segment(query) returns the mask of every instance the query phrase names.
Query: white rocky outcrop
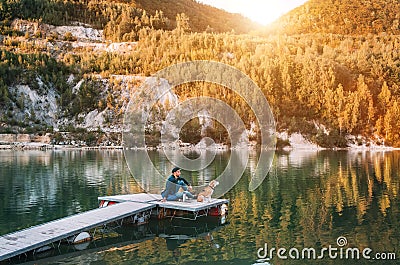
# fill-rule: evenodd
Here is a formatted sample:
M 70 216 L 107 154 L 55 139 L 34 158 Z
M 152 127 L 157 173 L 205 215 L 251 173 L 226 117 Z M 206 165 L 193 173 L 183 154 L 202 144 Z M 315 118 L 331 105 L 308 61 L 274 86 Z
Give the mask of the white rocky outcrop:
M 283 140 L 288 140 L 291 146 L 284 149 L 302 149 L 315 150 L 322 149 L 318 145 L 311 142 L 305 138 L 302 134 L 298 133 L 294 133 L 290 135 L 286 132 L 279 132 L 281 133 L 277 133 L 277 137 Z
M 16 85 L 15 87 L 11 87 L 9 91 L 16 97 L 18 102 L 23 105 L 23 113 L 16 113 L 15 118 L 24 118 L 20 115 L 27 115 L 28 117 L 37 119 L 43 123 L 53 126 L 56 124 L 56 115 L 58 111 L 57 98 L 57 93 L 53 87 L 44 87 L 43 83 L 38 76 L 37 81 L 39 85 L 39 90 L 33 90 L 29 85 Z M 41 91 L 39 95 L 38 91 Z
M 78 25 L 66 26 L 56 26 L 50 25 L 43 23 L 18 19 L 15 19 L 10 26 L 14 29 L 26 33 L 35 34 L 39 32 L 39 31 L 48 34 L 54 33 L 60 36 L 64 36 L 69 33 L 78 40 L 101 42 L 103 41 L 103 31 L 92 28 L 91 26 L 79 23 L 74 23 Z
M 84 119 L 83 126 L 81 126 L 90 130 L 94 130 L 94 129 L 103 127 L 104 121 L 104 114 L 106 110 L 100 112 L 99 113 L 97 109 L 95 109 L 87 114 Z
M 65 36 L 67 33 L 71 33 L 72 35 L 73 36 L 79 40 L 102 41 L 103 41 L 103 31 L 87 27 L 79 26 L 52 26 L 48 25 L 49 30 L 53 32 L 55 32 L 61 36 Z

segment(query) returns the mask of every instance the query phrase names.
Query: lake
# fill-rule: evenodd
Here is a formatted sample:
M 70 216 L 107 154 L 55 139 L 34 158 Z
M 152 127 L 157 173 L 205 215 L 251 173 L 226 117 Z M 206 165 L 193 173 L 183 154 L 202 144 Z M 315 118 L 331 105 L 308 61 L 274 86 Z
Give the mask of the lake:
M 38 264 L 347 264 L 396 263 L 396 261 L 377 261 L 378 257 L 384 259 L 400 258 L 400 209 L 399 205 L 400 179 L 400 151 L 300 151 L 296 150 L 289 152 L 276 152 L 272 164 L 272 169 L 260 186 L 253 193 L 247 190 L 258 154 L 250 153 L 250 158 L 240 181 L 223 197 L 230 200 L 228 217 L 223 225 L 218 218 L 204 218 L 197 222 L 186 222 L 165 220 L 152 222 L 142 226 L 117 228 L 104 232 L 103 236 L 92 242 L 82 251 L 72 250 L 65 246 L 62 253 L 51 252 L 33 263 Z M 53 150 L 49 151 L 0 151 L 0 235 L 98 207 L 97 196 L 143 192 L 126 165 L 123 151 L 117 150 Z M 195 184 L 213 178 L 222 172 L 232 152 L 218 152 L 212 164 L 201 172 L 182 171 L 182 175 Z M 165 156 L 156 151 L 149 151 L 148 155 L 161 172 L 168 172 L 172 167 Z M 130 161 L 144 175 L 153 173 L 138 161 Z M 359 260 L 354 253 L 355 249 L 359 249 Z M 315 248 L 315 258 L 311 250 Z

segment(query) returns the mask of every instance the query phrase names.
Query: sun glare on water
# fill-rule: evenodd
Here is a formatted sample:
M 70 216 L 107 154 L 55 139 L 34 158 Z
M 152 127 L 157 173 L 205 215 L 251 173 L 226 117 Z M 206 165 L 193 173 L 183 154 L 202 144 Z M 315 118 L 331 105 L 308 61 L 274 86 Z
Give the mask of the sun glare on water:
M 266 25 L 274 21 L 284 14 L 298 6 L 300 6 L 308 0 L 201 0 L 199 2 L 220 8 L 232 13 L 239 13 L 262 25 Z

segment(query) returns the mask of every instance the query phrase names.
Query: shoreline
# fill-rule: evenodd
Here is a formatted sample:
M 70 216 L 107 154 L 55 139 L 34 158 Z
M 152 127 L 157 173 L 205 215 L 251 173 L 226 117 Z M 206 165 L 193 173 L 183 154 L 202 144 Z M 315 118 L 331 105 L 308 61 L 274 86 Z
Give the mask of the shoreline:
M 51 150 L 123 150 L 123 146 L 84 146 L 62 145 L 52 144 L 33 142 L 17 142 L 13 143 L 0 143 L 0 151 L 3 150 L 13 150 L 17 151 L 30 150 L 44 150 L 42 151 Z
M 0 151 L 13 150 L 17 151 L 32 150 L 40 150 L 44 151 L 49 150 L 128 150 L 122 146 L 118 145 L 110 146 L 82 146 L 66 145 L 52 144 L 36 142 L 18 142 L 8 143 L 0 142 Z M 290 146 L 282 148 L 275 148 L 275 151 L 282 151 L 286 152 L 299 151 L 313 151 L 317 152 L 326 150 L 335 151 L 399 151 L 400 148 L 398 148 L 387 146 L 377 146 L 351 146 L 344 148 L 320 148 L 315 148 L 315 146 L 308 146 L 296 147 Z M 195 148 L 191 149 L 185 148 L 171 148 L 171 150 L 192 151 L 198 151 L 207 150 L 207 148 Z M 164 149 L 161 147 L 149 147 L 145 148 L 132 148 L 129 150 L 159 150 Z M 226 151 L 239 150 L 236 148 L 228 148 L 224 149 L 216 149 L 213 151 Z M 248 149 L 255 149 L 251 145 Z

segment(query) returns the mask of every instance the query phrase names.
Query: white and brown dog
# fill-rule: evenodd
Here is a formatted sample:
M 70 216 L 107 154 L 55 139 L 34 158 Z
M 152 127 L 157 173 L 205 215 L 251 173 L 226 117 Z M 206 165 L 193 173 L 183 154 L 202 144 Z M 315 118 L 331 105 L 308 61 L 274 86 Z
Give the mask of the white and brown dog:
M 200 202 L 209 202 L 211 201 L 211 197 L 214 191 L 214 189 L 218 184 L 219 186 L 219 182 L 215 180 L 212 180 L 207 187 L 204 188 L 197 196 L 197 201 Z

